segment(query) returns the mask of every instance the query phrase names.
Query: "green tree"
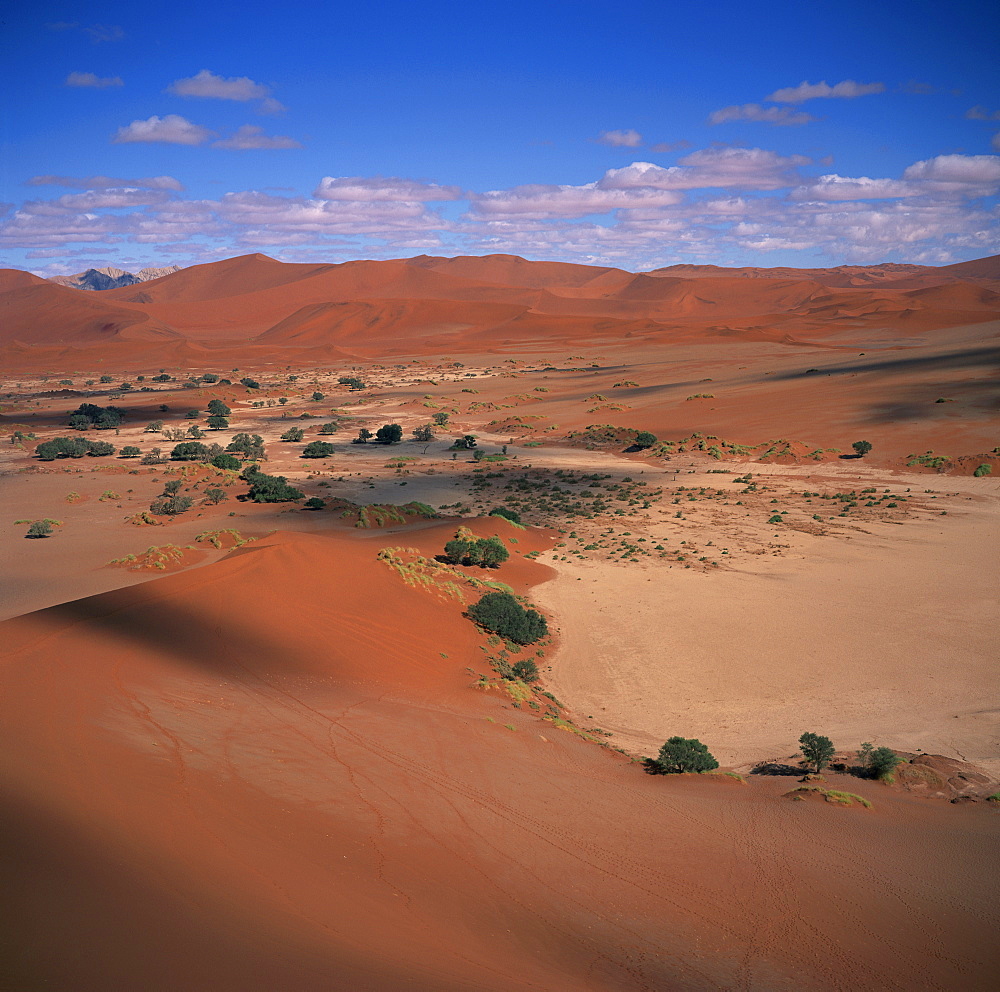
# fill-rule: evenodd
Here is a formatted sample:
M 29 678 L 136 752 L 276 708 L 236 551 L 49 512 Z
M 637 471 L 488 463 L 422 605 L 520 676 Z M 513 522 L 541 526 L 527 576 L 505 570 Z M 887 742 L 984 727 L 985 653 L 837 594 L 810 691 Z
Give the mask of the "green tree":
M 335 446 L 327 442 L 317 440 L 306 445 L 302 452 L 302 457 L 307 458 L 324 458 L 333 455 L 335 451 Z
M 218 469 L 237 471 L 241 468 L 241 462 L 231 454 L 223 453 L 216 456 L 212 459 L 211 464 Z
M 260 503 L 293 502 L 301 499 L 305 496 L 301 491 L 289 485 L 285 476 L 273 476 L 257 471 L 250 474 L 248 478 L 250 484 L 249 497 L 252 501 Z
M 210 416 L 227 417 L 231 414 L 231 409 L 221 399 L 213 399 L 208 403 L 207 411 Z
M 150 507 L 150 512 L 156 515 L 166 515 L 173 516 L 181 514 L 190 509 L 193 504 L 193 499 L 189 496 L 176 493 L 168 497 L 165 497 L 154 500 Z
M 426 443 L 434 440 L 435 436 L 432 429 L 431 425 L 416 426 L 412 431 L 412 436 L 415 441 Z
M 31 523 L 25 537 L 35 539 L 49 537 L 52 533 L 52 527 L 48 520 L 38 520 Z
M 867 441 L 857 441 L 852 444 L 852 447 L 856 453 L 857 457 L 862 458 L 869 452 L 872 450 L 872 444 Z
M 227 429 L 229 426 L 229 421 L 226 416 L 219 415 L 217 416 L 210 416 L 207 420 L 207 426 L 211 429 L 216 430 Z
M 451 564 L 461 564 L 466 558 L 471 542 L 462 538 L 455 538 L 446 542 L 444 549 L 444 553 Z
M 240 383 L 249 389 L 259 389 L 260 385 L 258 381 L 248 377 L 245 377 L 240 380 Z
M 236 434 L 226 449 L 227 453 L 241 453 L 248 459 L 262 459 L 264 454 L 264 445 L 263 438 L 257 434 L 250 434 L 241 432 Z
M 89 447 L 87 440 L 83 438 L 58 437 L 48 441 L 42 442 L 36 446 L 35 452 L 40 460 L 49 461 L 64 457 L 79 458 L 83 457 L 88 453 Z
M 339 425 L 335 422 L 323 423 L 319 428 L 318 433 L 322 435 L 330 435 L 336 433 Z
M 285 433 L 281 435 L 280 440 L 288 442 L 302 442 L 304 435 L 304 430 L 299 427 L 290 427 Z
M 199 441 L 187 441 L 176 445 L 171 452 L 170 456 L 171 460 L 190 461 L 207 460 L 208 456 L 208 447 Z
M 91 456 L 100 457 L 109 456 L 114 454 L 116 450 L 115 446 L 109 442 L 99 441 L 87 441 L 87 454 Z
M 475 436 L 470 434 L 467 434 L 460 438 L 456 438 L 454 442 L 453 447 L 457 449 L 471 450 L 475 448 L 477 444 L 477 440 Z
M 355 376 L 343 376 L 338 379 L 339 384 L 347 387 L 352 391 L 362 390 L 366 388 L 365 383 L 359 378 Z
M 546 619 L 534 609 L 524 609 L 513 595 L 505 592 L 491 592 L 482 596 L 478 602 L 470 605 L 467 613 L 474 622 L 506 639 L 522 645 L 536 642 L 548 633 Z
M 445 411 L 438 411 L 432 415 L 432 420 L 435 425 L 442 427 L 446 425 L 449 419 L 449 413 Z
M 193 424 L 187 428 L 187 437 L 192 439 L 199 440 L 206 436 L 197 424 Z
M 316 402 L 322 401 L 325 397 L 324 393 L 317 391 L 313 391 L 311 399 Z
M 518 511 L 502 506 L 493 508 L 488 515 L 493 516 L 501 517 L 515 523 L 520 524 L 522 520 Z
M 498 567 L 509 559 L 509 551 L 501 539 L 497 537 L 488 537 L 477 542 L 480 550 L 480 562 L 483 567 Z
M 304 505 L 306 509 L 315 510 L 320 510 L 326 505 L 325 500 L 319 497 L 310 497 Z
M 396 424 L 387 424 L 379 428 L 376 432 L 376 440 L 381 443 L 386 444 L 399 443 L 402 439 L 403 432 L 400 425 Z
M 660 749 L 656 762 L 662 772 L 666 774 L 712 771 L 720 766 L 706 746 L 696 739 L 686 739 L 677 735 L 668 739 Z
M 151 422 L 144 428 L 144 432 L 151 433 L 158 433 L 163 429 L 164 423 L 162 420 L 156 420 Z
M 528 683 L 536 681 L 539 675 L 537 666 L 531 659 L 521 659 L 511 666 L 511 670 L 514 677 Z
M 835 754 L 835 748 L 829 738 L 809 732 L 805 732 L 799 737 L 800 749 L 807 761 L 814 766 L 816 773 L 821 772 Z
M 648 449 L 657 443 L 657 437 L 649 431 L 640 431 L 636 434 L 634 442 L 635 446 L 641 449 Z
M 136 446 L 126 445 L 121 448 L 120 453 L 120 457 L 125 458 L 134 458 L 138 457 L 142 454 L 141 449 Z
M 866 742 L 861 745 L 858 755 L 862 767 L 871 778 L 890 778 L 895 769 L 904 760 L 889 747 L 875 748 L 871 742 Z
M 357 438 L 352 440 L 352 444 L 366 444 L 374 435 L 368 428 L 360 428 Z
M 214 505 L 216 505 L 228 499 L 228 495 L 225 490 L 219 487 L 213 487 L 205 490 L 205 495 L 208 501 Z
M 195 408 L 191 408 L 184 415 L 186 419 L 198 419 L 200 415 L 200 410 Z

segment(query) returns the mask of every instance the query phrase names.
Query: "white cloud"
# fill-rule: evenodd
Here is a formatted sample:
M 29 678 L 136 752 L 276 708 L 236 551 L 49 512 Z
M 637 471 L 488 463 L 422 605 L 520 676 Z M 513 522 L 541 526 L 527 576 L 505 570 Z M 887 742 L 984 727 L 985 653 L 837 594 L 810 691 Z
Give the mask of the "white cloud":
M 146 190 L 125 187 L 116 189 L 95 190 L 77 194 L 67 194 L 52 202 L 64 209 L 76 211 L 91 211 L 101 209 L 117 209 L 166 203 L 170 198 L 170 194 L 162 190 Z
M 799 103 L 816 98 L 852 98 L 884 92 L 885 86 L 882 82 L 866 83 L 858 83 L 853 80 L 846 80 L 831 86 L 824 81 L 814 84 L 804 81 L 797 86 L 780 89 L 765 98 L 766 102 L 789 103 Z
M 228 138 L 214 142 L 212 147 L 233 150 L 295 149 L 303 147 L 300 142 L 288 136 L 269 136 L 263 133 L 263 129 L 253 125 L 243 125 Z
M 990 111 L 981 105 L 976 105 L 965 112 L 965 118 L 974 120 L 991 121 L 1000 120 L 1000 110 Z
M 94 73 L 74 71 L 68 74 L 64 84 L 71 87 L 100 88 L 117 87 L 123 85 L 123 81 L 119 76 L 109 77 L 99 77 Z
M 931 159 L 919 161 L 908 167 L 903 174 L 903 179 L 932 181 L 938 184 L 995 188 L 1000 185 L 1000 156 L 984 155 L 967 156 L 954 154 L 937 156 Z
M 643 205 L 663 206 L 680 202 L 682 196 L 675 192 L 652 188 L 601 188 L 597 182 L 579 186 L 563 185 L 526 185 L 507 190 L 490 191 L 471 196 L 473 214 L 488 217 L 514 215 L 530 218 L 572 218 Z
M 216 75 L 207 69 L 202 69 L 195 76 L 176 80 L 167 87 L 167 91 L 177 96 L 230 100 L 242 102 L 269 97 L 270 89 L 246 77 L 235 77 L 227 78 Z
M 288 109 L 281 102 L 272 97 L 267 97 L 261 101 L 256 112 L 262 115 L 278 116 L 285 113 Z
M 632 148 L 639 147 L 642 143 L 642 135 L 634 129 L 618 130 L 602 131 L 596 140 L 599 143 L 612 147 L 623 147 Z
M 185 188 L 177 179 L 167 176 L 140 178 L 116 178 L 104 176 L 72 177 L 49 175 L 34 176 L 25 182 L 28 186 L 56 185 L 70 188 L 93 189 L 110 189 L 124 187 L 132 187 L 180 191 Z
M 749 121 L 781 126 L 792 126 L 801 125 L 817 120 L 811 115 L 802 111 L 796 111 L 786 107 L 763 107 L 759 104 L 752 103 L 743 105 L 732 105 L 713 112 L 708 116 L 708 123 L 715 125 L 736 121 Z
M 921 193 L 919 186 L 905 181 L 888 179 L 873 179 L 866 177 L 852 178 L 832 174 L 821 176 L 815 183 L 795 189 L 791 195 L 794 200 L 817 200 L 829 202 L 868 199 L 888 199 L 915 196 Z
M 161 118 L 155 115 L 145 120 L 137 120 L 126 126 L 120 127 L 112 139 L 112 143 L 167 143 L 193 146 L 202 144 L 215 134 L 209 130 L 196 125 L 178 115 L 169 114 Z
M 455 186 L 445 186 L 397 177 L 328 177 L 322 178 L 313 195 L 317 199 L 373 202 L 378 201 L 451 201 L 461 198 L 462 190 Z
M 673 190 L 729 187 L 741 189 L 777 189 L 795 185 L 799 180 L 797 168 L 810 162 L 808 158 L 798 155 L 782 156 L 774 152 L 756 148 L 713 148 L 694 152 L 680 159 L 680 165 L 666 168 L 647 162 L 637 162 L 623 168 L 608 170 L 597 186 L 606 189 L 628 189 L 642 187 Z

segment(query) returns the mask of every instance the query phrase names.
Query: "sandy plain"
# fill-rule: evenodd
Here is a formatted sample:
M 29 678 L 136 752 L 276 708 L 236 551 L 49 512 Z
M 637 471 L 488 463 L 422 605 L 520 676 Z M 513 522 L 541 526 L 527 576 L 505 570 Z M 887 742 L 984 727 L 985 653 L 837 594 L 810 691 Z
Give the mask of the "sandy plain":
M 700 284 L 495 258 L 300 268 L 252 259 L 199 267 L 148 285 L 149 302 L 49 287 L 18 276 L 0 302 L 14 328 L 23 307 L 35 336 L 8 334 L 1 428 L 36 437 L 0 447 L 4 555 L 2 696 L 6 934 L 4 988 L 44 989 L 988 989 L 996 974 L 998 804 L 982 801 L 1000 775 L 997 680 L 998 380 L 993 268 L 896 274 L 896 288 L 835 285 L 858 274 L 696 276 Z M 31 453 L 81 401 L 106 403 L 113 387 L 83 385 L 113 366 L 115 382 L 167 369 L 175 379 L 115 394 L 129 415 L 113 443 L 172 447 L 144 424 L 186 429 L 185 410 L 219 397 L 233 408 L 230 430 L 206 434 L 224 444 L 239 430 L 264 436 L 268 470 L 331 502 L 322 510 L 238 501 L 247 486 L 235 477 L 113 458 L 38 462 Z M 861 795 L 872 808 L 799 794 L 791 775 L 649 777 L 639 762 L 672 733 L 702 739 L 731 772 L 790 759 L 803 729 L 828 734 L 847 757 L 863 741 L 958 759 L 988 774 L 967 803 L 831 771 L 824 786 Z M 544 608 L 557 637 L 540 649 L 541 689 L 512 692 L 491 666 L 497 649 L 461 613 L 476 589 L 407 582 L 407 562 L 433 559 L 461 523 L 506 540 L 512 558 L 493 575 Z M 450 424 L 431 444 L 351 445 L 358 428 L 398 422 L 406 433 L 443 410 Z M 131 522 L 178 478 L 197 501 L 189 512 L 147 527 Z M 388 516 L 380 527 L 357 527 L 357 506 L 398 506 L 429 503 L 441 517 Z M 331 459 L 299 457 L 324 420 L 338 423 Z M 60 518 L 53 538 L 26 542 L 21 519 Z M 205 372 L 258 378 L 260 389 L 191 381 Z M 478 462 L 449 443 L 469 431 L 496 461 Z M 92 343 L 92 321 L 122 321 L 117 345 Z M 519 508 L 527 530 L 481 515 L 499 503 Z M 666 447 L 627 452 L 634 430 L 652 430 Z M 863 462 L 840 457 L 861 436 L 876 446 Z M 369 388 L 348 393 L 337 380 L 355 372 Z M 175 546 L 162 570 L 145 549 Z M 279 440 L 291 425 L 306 430 L 303 443 Z M 212 483 L 228 493 L 217 506 L 203 496 Z M 908 462 L 929 452 L 942 470 Z

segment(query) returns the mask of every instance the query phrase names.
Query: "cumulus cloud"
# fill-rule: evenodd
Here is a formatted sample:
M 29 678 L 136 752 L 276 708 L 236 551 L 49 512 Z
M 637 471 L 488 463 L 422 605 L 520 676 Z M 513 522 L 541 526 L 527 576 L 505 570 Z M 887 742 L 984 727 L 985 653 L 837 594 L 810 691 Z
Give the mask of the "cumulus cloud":
M 782 156 L 775 152 L 757 148 L 713 148 L 694 152 L 680 159 L 680 165 L 666 168 L 647 162 L 635 162 L 624 168 L 608 170 L 597 185 L 605 189 L 632 189 L 642 187 L 673 190 L 726 187 L 763 190 L 777 189 L 795 185 L 799 180 L 797 168 L 810 163 L 810 159 L 801 155 Z
M 281 102 L 272 97 L 267 97 L 261 101 L 256 112 L 262 115 L 278 116 L 285 113 L 288 109 Z
M 77 194 L 66 194 L 51 202 L 63 209 L 77 211 L 91 211 L 101 209 L 117 209 L 160 204 L 167 202 L 171 195 L 166 191 L 124 187 L 99 190 L 92 190 Z
M 831 86 L 824 81 L 814 84 L 804 81 L 797 86 L 779 89 L 765 98 L 766 102 L 787 103 L 798 103 L 819 98 L 856 98 L 861 96 L 882 93 L 886 89 L 882 82 L 860 83 L 853 80 L 846 80 Z
M 229 100 L 244 102 L 268 97 L 270 92 L 268 88 L 246 77 L 233 77 L 227 78 L 219 76 L 207 69 L 203 69 L 193 76 L 176 80 L 167 87 L 167 92 L 178 96 Z
M 801 111 L 796 111 L 786 107 L 764 107 L 759 104 L 750 103 L 742 105 L 732 105 L 713 112 L 708 116 L 708 123 L 715 125 L 736 121 L 749 121 L 781 126 L 792 126 L 801 125 L 817 120 L 811 114 Z
M 128 187 L 181 191 L 185 187 L 176 179 L 169 176 L 138 178 L 116 178 L 105 176 L 73 177 L 50 175 L 39 175 L 26 180 L 26 185 L 34 186 L 55 185 L 69 188 L 92 189 L 106 189 Z
M 654 188 L 602 188 L 597 182 L 578 186 L 566 185 L 525 185 L 506 190 L 488 191 L 471 197 L 474 215 L 501 216 L 517 215 L 528 218 L 574 218 L 642 205 L 664 206 L 680 202 L 682 196 L 676 192 Z
M 642 135 L 634 129 L 618 130 L 602 131 L 595 140 L 599 143 L 612 147 L 623 147 L 632 148 L 639 147 L 642 143 Z
M 228 138 L 214 142 L 212 147 L 233 150 L 297 149 L 303 147 L 300 142 L 288 136 L 269 136 L 264 133 L 262 128 L 252 125 L 243 125 Z
M 363 201 L 369 202 L 382 201 L 451 201 L 461 198 L 462 190 L 455 186 L 445 186 L 397 177 L 328 177 L 322 178 L 313 195 L 316 199 L 326 200 Z
M 65 86 L 88 88 L 105 88 L 123 86 L 123 80 L 119 76 L 109 77 L 98 77 L 95 73 L 73 71 L 65 79 Z
M 194 124 L 179 115 L 169 114 L 161 118 L 155 115 L 145 120 L 137 120 L 126 126 L 120 127 L 112 139 L 112 143 L 167 143 L 193 146 L 202 144 L 215 135 L 212 131 Z
M 918 186 L 901 180 L 883 179 L 874 179 L 866 177 L 852 178 L 832 174 L 821 176 L 815 183 L 795 189 L 791 195 L 794 200 L 817 200 L 831 202 L 867 199 L 886 199 L 906 197 L 918 195 L 921 191 Z
M 931 181 L 938 184 L 995 188 L 1000 187 L 1000 156 L 984 155 L 969 156 L 954 154 L 938 156 L 927 160 L 919 161 L 908 167 L 903 174 L 903 179 Z
M 990 111 L 981 105 L 976 105 L 965 112 L 965 118 L 973 120 L 990 121 L 1000 120 L 1000 110 Z

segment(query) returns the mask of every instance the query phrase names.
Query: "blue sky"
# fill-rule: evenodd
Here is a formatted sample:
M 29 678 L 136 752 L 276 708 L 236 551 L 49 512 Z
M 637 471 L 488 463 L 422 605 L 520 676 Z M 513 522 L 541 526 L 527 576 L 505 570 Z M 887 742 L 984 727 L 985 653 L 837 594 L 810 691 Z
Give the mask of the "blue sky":
M 805 266 L 906 261 L 940 264 L 1000 253 L 1000 65 L 996 9 L 992 3 L 712 3 L 478 2 L 376 2 L 367 5 L 303 2 L 284 9 L 252 4 L 53 3 L 8 12 L 1 40 L 5 99 L 0 178 L 0 264 L 52 275 L 105 265 L 190 264 L 259 251 L 290 262 L 503 252 L 641 270 L 679 262 Z

